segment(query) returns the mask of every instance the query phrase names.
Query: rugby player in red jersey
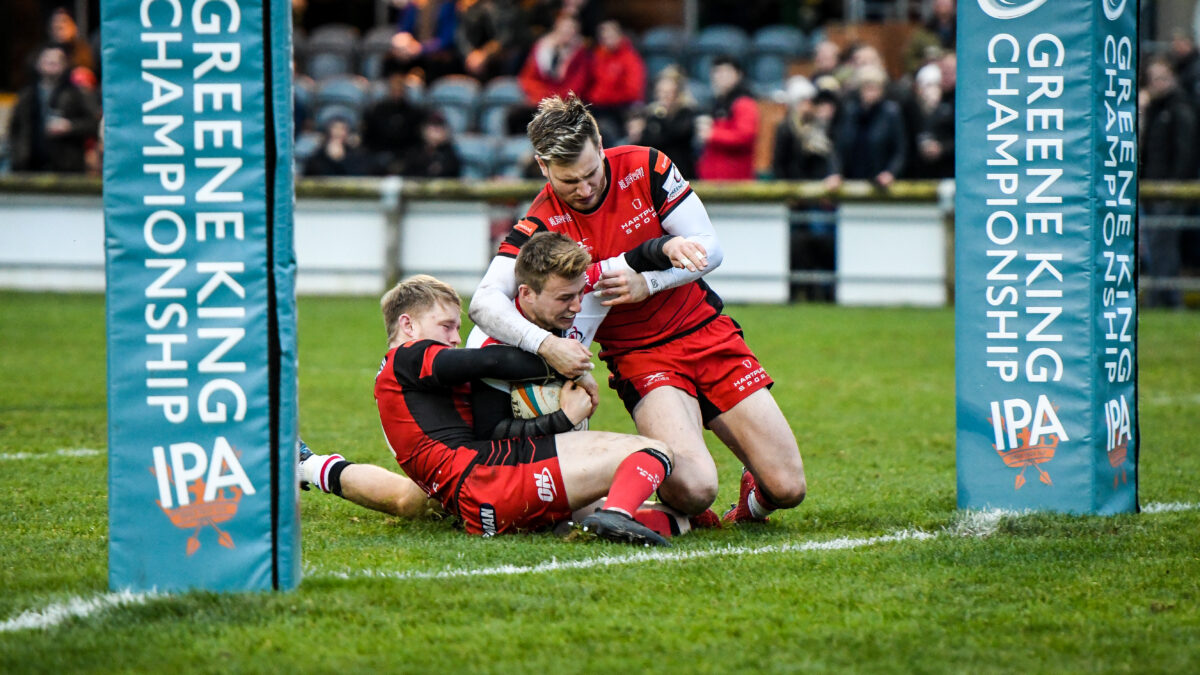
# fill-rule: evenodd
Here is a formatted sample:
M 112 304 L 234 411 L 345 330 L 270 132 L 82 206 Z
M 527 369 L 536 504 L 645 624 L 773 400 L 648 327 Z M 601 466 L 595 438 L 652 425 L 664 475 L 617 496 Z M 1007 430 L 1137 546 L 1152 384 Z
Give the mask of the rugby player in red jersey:
M 547 184 L 504 241 L 471 301 L 470 317 L 496 339 L 542 355 L 558 372 L 573 378 L 591 369 L 590 352 L 579 342 L 552 334 L 525 319 L 512 303 L 518 287 L 513 272 L 517 251 L 539 231 L 559 231 L 573 238 L 596 259 L 607 259 L 654 239 L 673 263 L 672 269 L 644 272 L 621 270 L 606 273 L 597 284 L 611 310 L 595 334 L 610 372 L 610 384 L 622 398 L 641 434 L 666 442 L 676 454 L 675 471 L 658 492 L 661 501 L 685 513 L 698 514 L 710 506 L 717 495 L 717 471 L 703 439 L 703 428 L 710 428 L 745 465 L 737 504 L 725 515 L 729 521 L 764 520 L 772 510 L 797 506 L 806 496 L 806 482 L 800 453 L 792 431 L 768 389 L 772 381 L 743 340 L 740 327 L 722 312 L 722 301 L 700 278 L 720 264 L 722 255 L 716 234 L 701 201 L 667 156 L 651 148 L 628 145 L 604 150 L 594 119 L 577 97 L 544 99 L 527 131 Z M 673 256 L 666 249 L 681 238 L 699 244 L 704 254 Z
M 543 359 L 504 345 L 478 349 L 458 349 L 461 304 L 454 289 L 432 277 L 419 275 L 399 283 L 380 301 L 388 334 L 388 351 L 376 380 L 375 395 L 385 436 L 399 465 L 423 493 L 438 501 L 446 511 L 459 516 L 467 532 L 486 535 L 543 528 L 569 519 L 573 511 L 607 496 L 604 507 L 583 519 L 583 527 L 609 540 L 668 546 L 668 540 L 632 517 L 672 470 L 672 453 L 664 443 L 639 436 L 593 431 L 477 440 L 470 400 L 471 382 L 488 377 L 512 381 L 545 381 L 556 376 Z M 406 498 L 409 479 L 376 467 L 349 463 L 340 456 L 307 455 L 301 463 L 302 478 L 366 507 L 394 513 L 397 498 Z M 590 394 L 570 382 L 564 386 L 564 396 L 584 399 L 591 413 Z

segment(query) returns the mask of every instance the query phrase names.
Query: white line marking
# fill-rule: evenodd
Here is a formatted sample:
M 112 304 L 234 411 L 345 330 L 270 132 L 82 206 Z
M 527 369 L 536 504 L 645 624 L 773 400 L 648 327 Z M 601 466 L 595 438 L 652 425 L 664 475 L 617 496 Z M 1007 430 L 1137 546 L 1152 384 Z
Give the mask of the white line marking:
M 343 571 L 318 571 L 311 576 L 318 578 L 335 578 L 339 579 L 372 578 L 400 580 L 438 579 L 489 576 L 505 576 L 634 564 L 646 562 L 687 561 L 714 557 L 771 554 L 795 552 L 845 550 L 898 541 L 931 539 L 938 535 L 916 530 L 904 530 L 889 535 L 857 539 L 841 538 L 829 541 L 774 545 L 757 547 L 730 546 L 692 551 L 640 551 L 619 555 L 609 555 L 572 561 L 552 561 L 526 566 L 506 565 L 488 568 L 456 568 L 434 571 L 351 570 Z
M 75 597 L 63 602 L 53 604 L 41 610 L 30 610 L 0 624 L 0 633 L 29 629 L 47 629 L 58 625 L 71 618 L 82 618 L 112 608 L 130 605 L 140 605 L 149 600 L 165 596 L 155 593 L 133 593 L 129 591 L 105 594 L 88 599 Z
M 60 449 L 50 453 L 30 453 L 26 452 L 6 453 L 0 453 L 0 461 L 35 459 L 48 459 L 56 457 L 79 457 L 92 456 L 104 454 L 104 451 L 90 448 L 80 448 L 76 449 Z
M 451 568 L 434 571 L 356 570 L 336 571 L 306 570 L 306 576 L 319 579 L 370 579 L 415 580 L 518 575 L 636 564 L 645 562 L 686 561 L 717 557 L 847 550 L 900 541 L 923 541 L 938 538 L 940 534 L 914 530 L 902 530 L 891 534 L 866 538 L 841 538 L 825 541 L 770 545 L 758 547 L 729 546 L 691 551 L 671 551 L 649 550 L 570 561 L 552 561 L 526 566 L 507 565 L 488 568 Z M 112 608 L 143 604 L 151 600 L 172 597 L 163 593 L 135 593 L 124 591 L 96 596 L 90 599 L 76 598 L 53 604 L 42 610 L 30 610 L 0 624 L 0 633 L 31 629 L 49 629 L 71 618 L 83 618 Z M 994 533 L 1002 519 L 1008 517 L 1018 518 L 1031 512 L 991 511 L 962 511 L 942 533 L 952 536 L 985 536 Z M 1144 514 L 1200 510 L 1199 503 L 1149 503 L 1142 508 Z

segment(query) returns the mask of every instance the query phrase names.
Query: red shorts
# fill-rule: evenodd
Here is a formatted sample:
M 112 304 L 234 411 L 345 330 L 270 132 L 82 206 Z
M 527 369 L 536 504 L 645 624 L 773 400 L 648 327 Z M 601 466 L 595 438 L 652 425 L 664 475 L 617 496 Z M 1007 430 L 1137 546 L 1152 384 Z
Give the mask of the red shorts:
M 610 370 L 610 386 L 618 393 L 631 415 L 638 402 L 654 389 L 665 386 L 681 389 L 698 400 L 705 425 L 755 392 L 773 383 L 744 340 L 739 326 L 729 316 L 721 315 L 696 331 L 653 347 L 615 354 L 604 358 Z
M 468 533 L 487 535 L 541 529 L 568 519 L 572 513 L 564 489 L 554 436 L 518 438 L 472 444 L 468 447 L 480 453 L 457 489 L 457 511 Z

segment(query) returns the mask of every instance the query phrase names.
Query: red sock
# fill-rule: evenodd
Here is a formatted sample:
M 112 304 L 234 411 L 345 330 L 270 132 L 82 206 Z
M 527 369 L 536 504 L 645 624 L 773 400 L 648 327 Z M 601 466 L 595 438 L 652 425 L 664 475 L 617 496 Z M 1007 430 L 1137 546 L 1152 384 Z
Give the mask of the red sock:
M 633 518 L 638 522 L 666 538 L 671 538 L 675 532 L 672 527 L 672 517 L 668 514 L 662 511 L 655 509 L 640 509 L 633 514 Z
M 654 449 L 646 448 L 629 455 L 616 469 L 604 509 L 617 509 L 631 516 L 636 512 L 643 502 L 655 492 L 663 480 L 670 474 L 671 464 L 667 456 Z

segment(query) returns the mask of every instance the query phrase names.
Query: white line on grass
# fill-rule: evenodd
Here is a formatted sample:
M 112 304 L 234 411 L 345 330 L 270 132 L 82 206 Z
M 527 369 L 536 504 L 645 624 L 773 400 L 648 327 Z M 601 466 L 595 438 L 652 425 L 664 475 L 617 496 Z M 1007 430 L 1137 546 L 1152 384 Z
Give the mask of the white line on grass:
M 826 541 L 783 544 L 756 547 L 730 546 L 690 551 L 643 550 L 619 555 L 608 555 L 572 561 L 552 561 L 526 566 L 507 565 L 487 568 L 451 568 L 433 571 L 359 570 L 333 571 L 311 571 L 308 578 L 345 580 L 361 579 L 415 580 L 517 575 L 629 565 L 647 562 L 664 562 L 687 561 L 717 557 L 847 550 L 894 542 L 932 540 L 942 535 L 918 530 L 902 530 L 891 534 L 866 538 L 842 538 Z M 101 595 L 90 599 L 76 598 L 53 604 L 42 610 L 30 610 L 0 624 L 0 633 L 29 629 L 49 629 L 71 618 L 82 618 L 116 607 L 143 604 L 150 600 L 171 597 L 161 593 L 135 593 L 124 591 Z M 942 533 L 954 536 L 986 536 L 995 532 L 1002 520 L 1007 517 L 1018 518 L 1029 513 L 999 510 L 962 512 Z M 1149 503 L 1141 510 L 1147 514 L 1200 510 L 1200 503 Z
M 845 550 L 898 541 L 931 539 L 938 535 L 916 530 L 903 530 L 892 534 L 860 539 L 841 538 L 828 541 L 773 545 L 757 547 L 732 546 L 690 551 L 671 551 L 649 550 L 570 561 L 552 561 L 526 566 L 508 565 L 486 568 L 455 568 L 433 571 L 356 570 L 316 572 L 312 577 L 341 579 L 372 578 L 400 580 L 439 579 L 465 577 L 517 575 L 635 564 L 646 562 L 666 562 L 687 561 L 715 557 L 772 554 L 796 552 Z
M 58 625 L 71 618 L 82 618 L 112 608 L 130 605 L 139 605 L 162 595 L 154 593 L 135 593 L 128 591 L 99 595 L 89 599 L 75 597 L 63 602 L 53 604 L 41 610 L 30 610 L 0 624 L 0 633 L 29 629 L 47 629 Z
M 0 461 L 35 459 L 48 459 L 56 457 L 78 457 L 93 456 L 103 454 L 105 451 L 89 448 L 80 448 L 76 449 L 60 449 L 50 453 L 30 453 L 26 452 L 6 453 L 0 453 Z

